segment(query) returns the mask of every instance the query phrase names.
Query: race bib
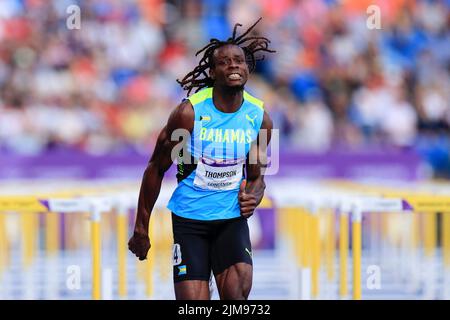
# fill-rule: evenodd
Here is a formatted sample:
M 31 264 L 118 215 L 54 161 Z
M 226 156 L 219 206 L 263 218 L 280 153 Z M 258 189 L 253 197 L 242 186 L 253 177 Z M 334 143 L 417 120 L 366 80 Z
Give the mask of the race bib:
M 243 167 L 245 159 L 231 160 L 223 160 L 200 158 L 197 165 L 195 178 L 194 179 L 194 185 L 202 189 L 211 190 L 230 190 L 238 188 L 243 174 Z

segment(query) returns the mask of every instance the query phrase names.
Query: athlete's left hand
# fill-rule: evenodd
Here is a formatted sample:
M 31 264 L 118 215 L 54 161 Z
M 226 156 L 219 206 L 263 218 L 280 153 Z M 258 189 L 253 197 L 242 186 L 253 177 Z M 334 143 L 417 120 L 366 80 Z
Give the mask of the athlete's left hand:
M 244 179 L 241 184 L 240 187 L 238 196 L 238 200 L 240 205 L 240 212 L 243 217 L 248 218 L 253 214 L 255 209 L 256 209 L 257 203 L 255 195 L 251 193 L 246 193 L 245 189 L 247 181 Z

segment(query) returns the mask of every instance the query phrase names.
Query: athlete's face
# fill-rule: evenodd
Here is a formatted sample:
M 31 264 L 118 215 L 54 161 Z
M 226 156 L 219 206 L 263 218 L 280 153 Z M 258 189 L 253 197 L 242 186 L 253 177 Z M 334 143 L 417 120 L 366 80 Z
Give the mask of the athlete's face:
M 213 54 L 213 65 L 210 69 L 210 77 L 215 80 L 215 85 L 220 85 L 228 87 L 243 88 L 248 79 L 249 71 L 243 50 L 239 46 L 233 45 L 225 45 L 215 50 Z

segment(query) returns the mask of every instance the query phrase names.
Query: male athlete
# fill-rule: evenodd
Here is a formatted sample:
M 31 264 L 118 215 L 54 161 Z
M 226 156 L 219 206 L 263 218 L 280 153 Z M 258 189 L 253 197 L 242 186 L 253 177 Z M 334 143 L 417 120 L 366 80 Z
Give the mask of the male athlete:
M 182 80 L 178 81 L 189 94 L 193 88 L 197 88 L 197 92 L 181 103 L 170 115 L 167 124 L 160 133 L 152 156 L 144 173 L 140 191 L 134 233 L 128 244 L 131 251 L 141 260 L 146 259 L 150 244 L 148 231 L 151 212 L 159 194 L 164 175 L 174 160 L 171 156 L 175 146 L 180 147 L 180 139 L 173 139 L 172 134 L 181 129 L 191 135 L 181 141 L 182 149 L 176 153 L 178 157 L 178 185 L 171 198 L 168 207 L 172 212 L 174 244 L 173 249 L 173 272 L 176 299 L 210 299 L 209 282 L 212 270 L 221 299 L 247 299 L 252 285 L 252 252 L 247 221 L 263 198 L 265 186 L 263 172 L 267 147 L 271 137 L 272 121 L 263 108 L 263 102 L 255 98 L 244 90 L 249 74 L 255 67 L 257 51 L 274 52 L 268 49 L 269 40 L 263 37 L 247 36 L 260 19 L 240 36 L 236 36 L 238 24 L 234 26 L 233 36 L 226 41 L 212 39 L 208 45 L 197 53 L 205 52 L 200 64 Z M 265 132 L 267 136 L 266 143 L 259 143 L 258 137 Z

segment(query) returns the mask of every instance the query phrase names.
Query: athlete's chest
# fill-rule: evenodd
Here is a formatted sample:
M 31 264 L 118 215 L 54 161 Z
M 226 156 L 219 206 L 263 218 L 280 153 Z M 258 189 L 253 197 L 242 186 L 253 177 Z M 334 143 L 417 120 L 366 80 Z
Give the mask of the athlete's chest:
M 236 144 L 248 144 L 255 140 L 257 136 L 259 128 L 258 113 L 250 109 L 243 107 L 240 111 L 230 114 L 219 112 L 214 108 L 203 108 L 195 113 L 194 130 L 194 139 L 205 142 L 229 143 Z
M 214 159 L 242 159 L 246 157 L 251 145 L 257 138 L 262 119 L 262 112 L 252 105 L 245 101 L 239 110 L 233 113 L 225 113 L 220 111 L 212 104 L 211 99 L 194 107 L 195 114 L 194 127 L 190 141 L 191 147 L 191 153 L 197 158 L 204 157 Z

